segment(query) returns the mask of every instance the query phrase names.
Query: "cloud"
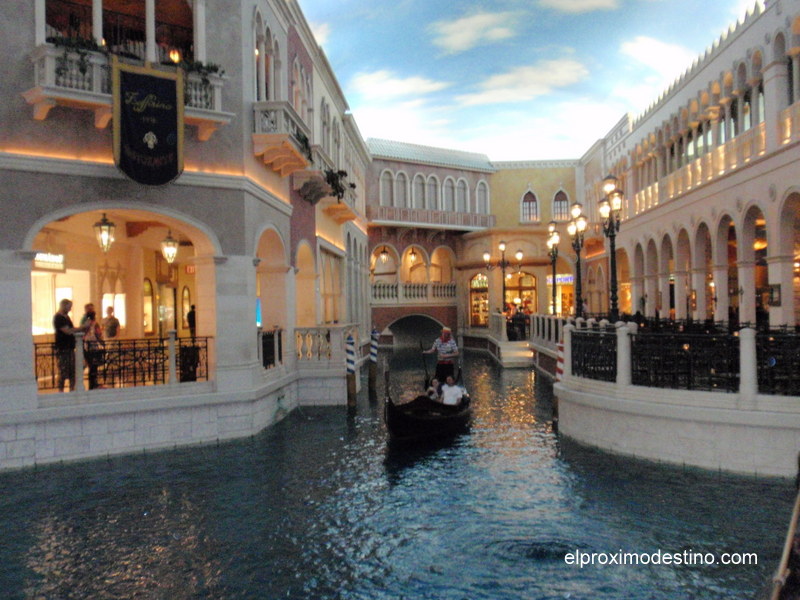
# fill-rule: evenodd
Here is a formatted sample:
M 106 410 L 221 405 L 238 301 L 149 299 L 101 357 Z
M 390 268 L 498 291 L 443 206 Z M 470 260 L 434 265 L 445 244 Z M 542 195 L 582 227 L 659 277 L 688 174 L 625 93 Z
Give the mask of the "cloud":
M 311 23 L 309 25 L 311 29 L 316 41 L 319 46 L 325 46 L 330 36 L 331 30 L 330 25 L 326 23 Z
M 462 105 L 468 106 L 526 101 L 550 93 L 555 89 L 573 84 L 585 78 L 590 73 L 584 65 L 574 59 L 553 59 L 539 62 L 535 65 L 518 67 L 501 74 L 491 76 L 480 84 L 481 91 L 475 93 L 461 95 L 456 98 Z
M 431 24 L 430 29 L 438 36 L 433 40 L 434 44 L 444 49 L 447 54 L 454 54 L 468 50 L 478 45 L 495 42 L 513 37 L 516 15 L 512 12 L 506 12 L 494 13 L 482 12 L 453 21 L 439 21 Z
M 352 108 L 353 114 L 364 137 L 375 137 L 410 143 L 442 147 L 458 148 L 457 142 L 451 134 L 457 129 L 446 110 L 430 106 L 420 100 L 410 100 L 377 105 L 368 102 Z
M 589 12 L 597 10 L 612 10 L 618 8 L 620 4 L 620 0 L 539 0 L 539 5 L 545 8 L 549 8 L 563 12 L 574 14 Z
M 369 73 L 360 73 L 354 76 L 350 82 L 349 89 L 363 98 L 373 101 L 404 97 L 416 97 L 432 93 L 446 88 L 451 84 L 415 76 L 404 78 L 395 76 L 392 72 L 385 70 L 380 70 Z

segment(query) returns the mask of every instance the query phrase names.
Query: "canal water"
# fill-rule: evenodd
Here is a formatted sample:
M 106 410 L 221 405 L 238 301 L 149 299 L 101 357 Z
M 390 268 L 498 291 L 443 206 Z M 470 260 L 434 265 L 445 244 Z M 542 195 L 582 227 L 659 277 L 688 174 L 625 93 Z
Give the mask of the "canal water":
M 355 416 L 340 408 L 301 408 L 262 435 L 236 442 L 47 467 L 0 475 L 0 593 L 3 598 L 68 599 L 72 598 L 454 600 L 587 599 L 753 599 L 762 593 L 778 562 L 794 494 L 792 483 L 670 467 L 612 456 L 560 440 L 550 427 L 551 393 L 549 385 L 526 370 L 501 370 L 481 355 L 467 355 L 464 380 L 475 402 L 472 430 L 451 443 L 410 449 L 387 447 L 380 403 L 371 404 L 363 392 Z M 564 559 L 577 551 L 593 553 L 755 553 L 757 566 L 646 565 L 571 566 Z M 422 371 L 419 353 L 381 355 L 392 367 L 391 386 L 395 393 L 419 384 Z

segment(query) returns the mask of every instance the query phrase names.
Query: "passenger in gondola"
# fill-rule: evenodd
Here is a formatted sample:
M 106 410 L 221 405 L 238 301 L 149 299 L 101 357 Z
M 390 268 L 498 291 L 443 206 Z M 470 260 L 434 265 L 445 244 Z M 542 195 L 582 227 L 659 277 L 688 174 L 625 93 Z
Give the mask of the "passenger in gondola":
M 439 400 L 440 392 L 441 387 L 439 381 L 434 377 L 430 382 L 430 384 L 426 392 L 427 397 L 432 400 L 437 401 Z
M 456 406 L 460 404 L 464 398 L 468 395 L 465 389 L 461 386 L 456 384 L 453 376 L 448 376 L 441 388 L 441 402 L 445 405 L 452 406 Z
M 422 353 L 427 354 L 437 353 L 437 362 L 435 378 L 442 382 L 449 376 L 455 376 L 455 360 L 459 354 L 457 343 L 452 337 L 452 330 L 448 327 L 443 327 L 440 337 L 436 339 L 432 347 L 428 350 Z

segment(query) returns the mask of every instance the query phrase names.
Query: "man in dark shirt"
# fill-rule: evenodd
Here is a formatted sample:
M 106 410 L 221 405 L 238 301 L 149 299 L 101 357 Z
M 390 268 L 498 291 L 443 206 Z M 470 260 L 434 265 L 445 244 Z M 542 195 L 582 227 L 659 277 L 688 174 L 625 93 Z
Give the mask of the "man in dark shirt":
M 55 337 L 54 347 L 57 360 L 59 373 L 58 378 L 58 385 L 59 391 L 63 392 L 66 378 L 70 383 L 70 391 L 75 390 L 75 367 L 74 360 L 75 338 L 74 333 L 80 329 L 75 328 L 69 316 L 73 303 L 66 298 L 60 301 L 58 312 L 54 315 L 53 322 Z

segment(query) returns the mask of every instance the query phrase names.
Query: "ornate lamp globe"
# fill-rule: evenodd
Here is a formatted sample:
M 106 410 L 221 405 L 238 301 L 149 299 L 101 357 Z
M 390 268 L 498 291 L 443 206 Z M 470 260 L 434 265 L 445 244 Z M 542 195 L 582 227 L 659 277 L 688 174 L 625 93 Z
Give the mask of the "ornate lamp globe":
M 115 224 L 106 218 L 106 214 L 104 212 L 101 220 L 95 223 L 93 227 L 96 237 L 98 243 L 103 252 L 106 254 L 115 240 Z
M 169 230 L 166 238 L 161 243 L 162 254 L 167 263 L 172 264 L 177 256 L 179 244 L 178 240 L 177 240 L 171 236 L 171 230 Z

